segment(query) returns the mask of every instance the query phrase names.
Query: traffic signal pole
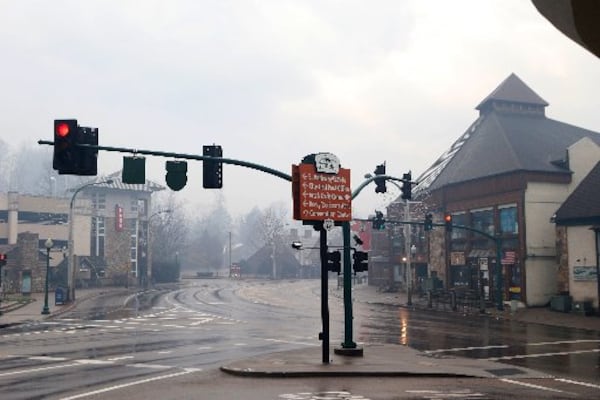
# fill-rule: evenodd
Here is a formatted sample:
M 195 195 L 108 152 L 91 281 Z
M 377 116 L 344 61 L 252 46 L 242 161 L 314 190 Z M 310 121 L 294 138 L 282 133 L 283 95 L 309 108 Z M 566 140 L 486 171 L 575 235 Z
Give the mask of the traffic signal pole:
M 327 267 L 328 260 L 327 231 L 321 223 L 320 226 L 320 247 L 321 269 L 321 307 L 322 331 L 319 338 L 322 340 L 322 364 L 329 364 L 329 344 L 330 340 L 329 329 L 329 319 L 328 296 L 328 265 Z
M 206 160 L 241 166 L 261 171 L 275 176 L 288 181 L 292 180 L 291 175 L 285 173 L 259 164 L 241 160 L 218 157 L 188 154 L 156 151 L 137 149 L 106 146 L 81 144 L 79 144 L 75 147 L 100 150 L 112 152 L 130 153 L 137 155 L 148 155 L 172 158 L 194 160 L 202 161 Z M 39 140 L 37 144 L 44 145 L 54 145 L 54 141 Z

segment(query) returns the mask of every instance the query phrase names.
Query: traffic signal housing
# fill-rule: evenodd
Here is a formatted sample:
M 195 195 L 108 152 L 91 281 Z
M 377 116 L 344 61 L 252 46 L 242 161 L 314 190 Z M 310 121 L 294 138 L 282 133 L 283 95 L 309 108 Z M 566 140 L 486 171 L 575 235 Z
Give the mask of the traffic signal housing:
M 7 263 L 7 254 L 3 253 L 0 253 L 0 267 L 3 266 L 5 266 Z
M 355 275 L 358 272 L 363 272 L 368 270 L 368 254 L 367 252 L 359 251 L 355 251 L 353 255 L 353 270 Z
M 378 193 L 386 193 L 387 190 L 385 178 L 375 178 L 374 180 L 376 185 L 375 192 Z M 377 165 L 375 170 L 374 172 L 376 176 L 383 175 L 387 174 L 386 173 L 386 166 L 384 162 L 383 164 Z
M 97 175 L 97 160 L 98 150 L 95 148 L 80 147 L 79 145 L 98 145 L 98 128 L 80 127 L 76 119 L 60 119 L 54 121 L 54 140 L 53 169 L 57 170 L 59 174 L 69 174 L 85 176 L 93 176 Z
M 431 231 L 433 228 L 432 214 L 428 213 L 430 214 L 426 214 L 424 224 L 424 230 L 427 231 Z
M 62 119 L 60 120 L 54 120 L 54 142 L 53 165 L 53 169 L 57 170 L 60 174 L 74 174 L 77 172 L 79 161 L 79 154 L 76 146 L 78 139 L 78 125 L 76 119 Z
M 341 272 L 341 252 L 339 251 L 335 251 L 331 252 L 327 252 L 327 267 L 328 271 L 335 272 L 339 275 Z
M 409 172 L 405 174 L 404 173 L 402 178 L 403 184 L 401 189 L 402 193 L 401 198 L 405 200 L 411 200 L 412 198 L 412 184 L 411 180 L 412 178 L 410 170 Z
M 223 185 L 223 179 L 222 162 L 208 159 L 204 159 L 203 162 L 203 187 L 211 189 L 220 189 Z M 221 158 L 223 154 L 221 145 L 209 145 L 207 146 L 203 146 L 203 155 L 210 157 L 217 157 Z
M 445 228 L 446 232 L 451 232 L 453 227 L 452 220 L 452 215 L 450 214 L 445 214 L 444 219 L 445 224 Z
M 372 226 L 374 230 L 384 230 L 385 228 L 385 219 L 382 212 L 380 211 L 375 211 L 375 216 L 372 221 Z
M 183 161 L 166 161 L 166 182 L 169 188 L 175 191 L 179 191 L 185 187 L 187 180 L 187 163 Z
M 78 147 L 79 158 L 79 162 L 77 175 L 93 176 L 97 175 L 97 164 L 98 150 L 95 148 Z M 96 146 L 98 145 L 98 128 L 84 127 L 79 127 L 78 132 L 78 143 Z

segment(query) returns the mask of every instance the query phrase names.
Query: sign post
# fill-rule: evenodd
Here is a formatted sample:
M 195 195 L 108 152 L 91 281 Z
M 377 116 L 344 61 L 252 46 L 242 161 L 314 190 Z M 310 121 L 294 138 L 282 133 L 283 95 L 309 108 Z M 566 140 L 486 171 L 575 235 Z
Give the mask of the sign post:
M 299 165 L 292 165 L 292 186 L 294 219 L 302 220 L 304 224 L 313 225 L 320 233 L 321 283 L 321 307 L 322 329 L 319 338 L 322 342 L 322 364 L 329 364 L 329 312 L 328 303 L 327 232 L 336 225 L 349 222 L 351 218 L 351 205 L 350 170 L 341 168 L 337 157 L 330 153 L 319 153 L 306 156 Z

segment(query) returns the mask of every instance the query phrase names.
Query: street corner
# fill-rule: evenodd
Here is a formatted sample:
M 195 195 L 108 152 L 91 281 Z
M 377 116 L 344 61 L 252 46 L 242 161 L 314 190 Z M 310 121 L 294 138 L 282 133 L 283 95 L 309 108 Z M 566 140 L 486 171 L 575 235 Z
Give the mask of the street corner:
M 491 378 L 512 378 L 516 379 L 539 378 L 547 378 L 549 375 L 525 368 L 517 367 L 490 360 L 440 356 L 423 352 L 401 345 L 375 344 L 365 346 L 363 356 L 359 357 L 330 353 L 328 363 L 322 363 L 322 352 L 321 348 L 301 349 L 272 353 L 235 361 L 220 367 L 221 371 L 230 375 L 244 377 L 286 378 L 297 377 L 399 377 L 407 376 L 436 377 Z

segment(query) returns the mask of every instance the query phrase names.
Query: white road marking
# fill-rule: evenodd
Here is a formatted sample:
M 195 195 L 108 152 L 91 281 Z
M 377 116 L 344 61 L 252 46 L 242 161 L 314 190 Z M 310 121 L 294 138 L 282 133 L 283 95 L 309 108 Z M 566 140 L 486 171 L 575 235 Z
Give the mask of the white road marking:
M 600 385 L 593 384 L 585 382 L 575 381 L 567 379 L 557 378 L 556 378 L 553 380 L 560 382 L 576 385 L 593 388 L 600 389 Z
M 269 338 L 270 339 L 265 339 L 265 341 L 276 342 L 276 343 L 295 344 L 309 346 L 318 346 L 318 344 L 316 343 L 308 343 L 304 342 L 292 341 L 283 340 L 279 339 Z
M 158 376 L 137 381 L 133 381 L 128 383 L 113 386 L 93 391 L 83 393 L 76 395 L 63 398 L 60 400 L 73 400 L 107 392 L 141 384 L 147 383 L 160 380 L 172 378 L 180 376 L 199 371 L 202 369 L 187 368 L 180 372 L 164 375 Z
M 528 383 L 503 378 L 499 380 L 506 383 L 523 386 L 530 388 L 547 391 L 559 393 L 565 393 L 564 391 L 539 385 L 536 385 Z
M 424 351 L 424 353 L 429 354 L 439 353 L 452 352 L 468 351 L 479 350 L 498 349 L 507 348 L 510 346 L 506 345 L 494 345 L 492 346 L 472 347 L 452 348 L 448 349 L 444 349 L 430 350 Z
M 593 349 L 589 350 L 580 350 L 574 351 L 556 352 L 548 353 L 530 354 L 507 356 L 487 358 L 486 360 L 491 361 L 496 361 L 516 359 L 535 358 L 545 357 L 562 356 L 570 355 L 575 354 L 596 353 L 600 352 L 600 349 Z
M 68 358 L 61 357 L 41 356 L 32 356 L 27 358 L 30 360 L 47 361 L 66 361 L 67 359 Z
M 592 343 L 600 343 L 600 340 L 587 339 L 584 339 L 580 340 L 573 340 L 563 341 L 547 342 L 527 343 L 527 346 L 545 346 L 550 345 L 567 344 L 571 344 Z
M 139 363 L 135 363 L 133 364 L 126 364 L 127 367 L 141 368 L 156 369 L 171 369 L 176 367 L 166 365 L 152 364 Z
M 91 359 L 79 359 L 74 361 L 78 363 L 86 365 L 101 365 L 114 364 L 114 362 L 109 360 Z
M 82 364 L 78 363 L 72 363 L 70 364 L 64 364 L 35 368 L 22 370 L 18 370 L 4 373 L 0 373 L 0 377 L 16 375 L 25 374 L 43 371 L 55 369 L 67 368 L 72 367 L 79 366 Z
M 135 357 L 133 356 L 120 356 L 118 357 L 114 357 L 106 359 L 109 361 L 117 361 L 129 359 L 133 359 Z

